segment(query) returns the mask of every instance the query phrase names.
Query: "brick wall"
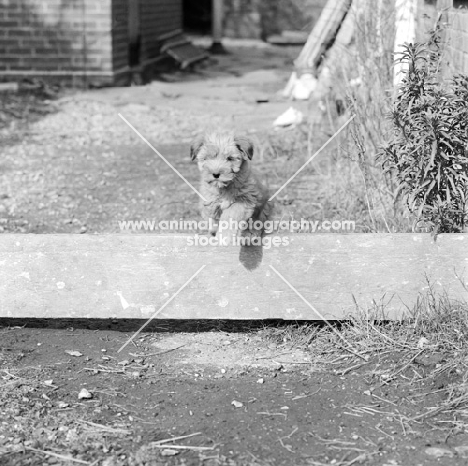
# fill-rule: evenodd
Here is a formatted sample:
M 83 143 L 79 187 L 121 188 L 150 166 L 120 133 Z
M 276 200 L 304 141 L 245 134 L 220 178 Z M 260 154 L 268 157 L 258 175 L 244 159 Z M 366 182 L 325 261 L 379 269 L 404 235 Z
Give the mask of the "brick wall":
M 0 0 L 0 80 L 17 79 L 25 76 L 54 77 L 68 81 L 70 77 L 76 78 L 79 83 L 124 83 L 129 71 L 129 0 Z M 158 37 L 168 32 L 182 28 L 182 0 L 139 0 L 141 48 L 141 59 L 144 61 L 158 56 L 160 44 Z M 124 77 L 121 82 L 119 76 Z
M 80 75 L 86 74 L 90 76 L 107 76 L 112 74 L 112 48 L 110 32 L 112 25 L 110 0 L 0 0 L 0 77 L 4 79 L 9 77 L 35 75 L 55 76 Z
M 112 32 L 111 36 L 112 50 L 112 66 L 115 73 L 125 73 L 128 67 L 128 0 L 112 0 L 111 14 L 112 20 Z
M 182 28 L 183 11 L 182 0 L 132 0 L 136 4 L 139 11 L 140 39 L 140 60 L 143 64 L 146 61 L 159 56 L 161 43 L 159 37 L 164 34 Z M 113 20 L 112 41 L 112 58 L 113 68 L 116 73 L 128 71 L 129 49 L 129 40 L 128 21 L 129 13 L 128 9 L 129 5 L 129 0 L 112 0 L 112 16 Z
M 443 35 L 444 47 L 443 64 L 444 70 L 444 74 L 449 75 L 453 73 L 459 73 L 468 74 L 468 8 L 462 6 L 461 8 L 454 8 L 453 0 L 438 0 L 438 9 L 443 13 L 442 20 L 445 24 L 445 30 Z M 463 6 L 463 2 L 457 2 Z M 468 6 L 468 2 L 464 3 Z
M 140 0 L 141 16 L 141 57 L 143 61 L 154 58 L 158 56 L 161 43 L 158 38 L 162 35 L 183 27 L 182 22 L 183 18 L 182 11 L 182 0 Z

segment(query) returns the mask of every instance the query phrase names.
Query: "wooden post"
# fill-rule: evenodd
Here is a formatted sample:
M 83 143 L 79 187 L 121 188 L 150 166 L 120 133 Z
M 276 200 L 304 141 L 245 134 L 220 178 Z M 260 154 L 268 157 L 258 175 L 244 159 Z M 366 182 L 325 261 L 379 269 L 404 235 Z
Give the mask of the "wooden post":
M 332 47 L 343 23 L 351 7 L 352 0 L 329 0 L 322 10 L 322 14 L 311 32 L 306 43 L 294 63 L 295 68 L 285 88 L 281 94 L 285 97 L 290 97 L 296 100 L 308 100 L 318 85 L 317 76 L 317 71 L 326 54 Z
M 223 0 L 212 0 L 212 33 L 213 41 L 209 51 L 213 54 L 226 54 L 227 52 L 222 43 L 223 31 Z
M 304 73 L 315 73 L 326 52 L 333 44 L 335 38 L 352 4 L 352 0 L 328 0 L 319 19 L 310 34 L 306 43 L 294 63 L 297 72 L 299 76 Z

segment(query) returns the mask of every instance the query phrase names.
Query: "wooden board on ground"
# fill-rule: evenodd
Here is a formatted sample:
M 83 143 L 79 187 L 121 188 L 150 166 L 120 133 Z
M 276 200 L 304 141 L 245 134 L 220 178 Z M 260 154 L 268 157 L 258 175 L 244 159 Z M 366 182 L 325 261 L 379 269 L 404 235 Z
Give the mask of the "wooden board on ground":
M 424 293 L 431 282 L 435 291 L 446 292 L 455 300 L 465 300 L 468 294 L 464 287 L 468 285 L 468 235 L 440 235 L 435 243 L 431 235 L 415 234 L 301 234 L 279 237 L 283 244 L 278 247 L 250 248 L 190 245 L 193 237 L 175 235 L 123 234 L 119 235 L 0 235 L 0 318 L 123 318 L 148 319 L 165 303 L 203 266 L 203 270 L 171 301 L 157 317 L 167 319 L 258 319 L 321 320 L 320 316 L 310 307 L 285 283 L 284 278 L 323 316 L 329 319 L 343 319 L 358 312 L 357 305 L 364 310 L 372 308 L 373 303 L 384 304 L 385 318 L 399 318 L 417 302 L 419 293 Z

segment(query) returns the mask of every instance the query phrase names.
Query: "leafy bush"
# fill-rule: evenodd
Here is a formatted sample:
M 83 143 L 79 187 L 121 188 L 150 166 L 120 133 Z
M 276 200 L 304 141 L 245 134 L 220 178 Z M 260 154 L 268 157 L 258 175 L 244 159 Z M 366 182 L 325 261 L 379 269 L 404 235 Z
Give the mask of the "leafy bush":
M 397 179 L 399 194 L 404 198 L 411 213 L 435 234 L 446 232 L 459 232 L 464 230 L 468 224 L 468 77 L 464 76 L 455 76 L 449 83 L 439 83 L 438 65 L 433 53 L 425 44 L 408 44 L 401 58 L 409 67 L 395 100 L 392 115 L 394 130 L 390 141 L 385 144 L 379 156 L 385 172 L 389 172 Z

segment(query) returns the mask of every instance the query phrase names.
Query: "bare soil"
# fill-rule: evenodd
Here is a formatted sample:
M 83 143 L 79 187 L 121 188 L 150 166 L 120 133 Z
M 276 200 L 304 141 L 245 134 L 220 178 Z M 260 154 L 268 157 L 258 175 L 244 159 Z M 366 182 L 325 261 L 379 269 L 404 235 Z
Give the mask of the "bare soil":
M 418 421 L 418 416 L 442 401 L 441 391 L 454 377 L 443 376 L 427 385 L 407 383 L 415 366 L 421 375 L 444 356 L 406 368 L 398 380 L 387 385 L 380 383 L 379 370 L 397 364 L 399 354 L 373 355 L 367 364 L 360 364 L 353 356 L 338 353 L 327 364 L 307 347 L 295 348 L 288 342 L 278 344 L 269 339 L 266 331 L 235 333 L 220 332 L 143 334 L 121 352 L 117 352 L 132 333 L 76 329 L 56 330 L 15 328 L 1 331 L 0 372 L 2 376 L 0 411 L 0 443 L 1 465 L 65 464 L 69 462 L 50 454 L 69 455 L 85 464 L 125 465 L 212 465 L 289 465 L 342 464 L 399 465 L 466 464 L 468 437 L 464 431 L 442 429 L 444 421 L 454 421 L 447 417 Z M 80 400 L 78 394 L 85 387 L 93 398 Z M 178 441 L 158 444 L 161 440 L 198 434 Z M 64 351 L 77 351 L 81 356 L 70 355 Z M 412 423 L 402 421 L 409 418 L 417 418 Z M 180 449 L 176 446 L 197 448 Z

